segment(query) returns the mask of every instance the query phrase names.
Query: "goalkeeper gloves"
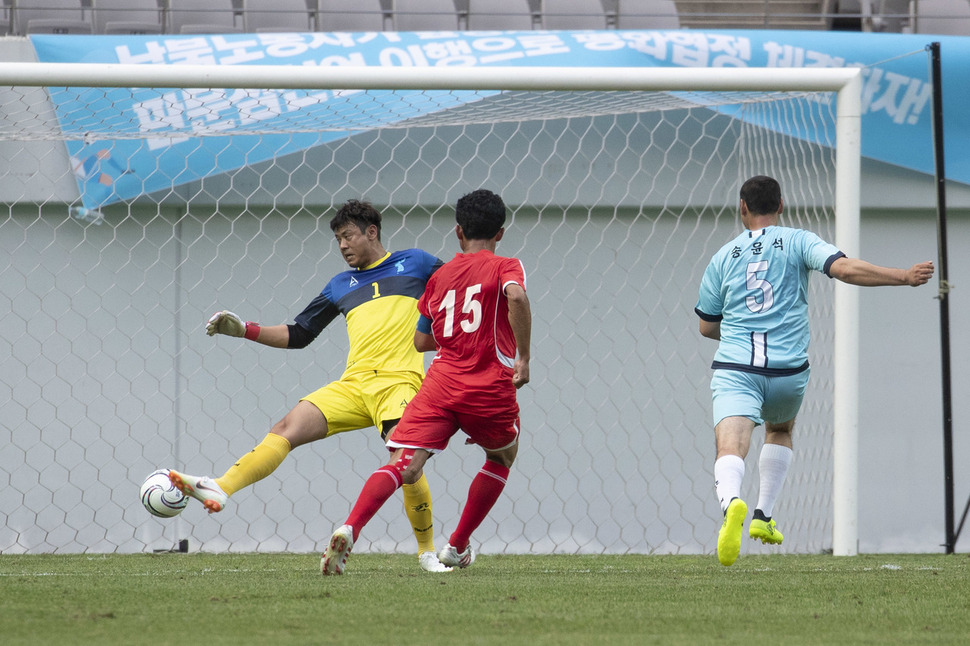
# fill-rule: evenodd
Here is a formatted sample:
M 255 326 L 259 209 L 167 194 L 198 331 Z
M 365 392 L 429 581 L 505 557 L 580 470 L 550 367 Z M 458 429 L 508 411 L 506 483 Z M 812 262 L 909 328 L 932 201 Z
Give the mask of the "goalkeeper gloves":
M 216 333 L 235 337 L 244 337 L 250 340 L 255 340 L 259 335 L 259 325 L 251 322 L 243 322 L 239 316 L 229 310 L 224 310 L 213 315 L 209 320 L 206 326 L 206 334 L 213 337 Z

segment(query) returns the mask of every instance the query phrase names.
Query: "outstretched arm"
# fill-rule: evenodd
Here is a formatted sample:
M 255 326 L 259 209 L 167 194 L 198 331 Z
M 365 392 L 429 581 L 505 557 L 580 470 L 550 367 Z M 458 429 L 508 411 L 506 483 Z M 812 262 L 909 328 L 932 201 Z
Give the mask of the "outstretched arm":
M 253 340 L 261 344 L 272 347 L 285 349 L 289 347 L 289 326 L 284 324 L 269 326 L 260 326 L 258 332 Z
M 220 334 L 235 337 L 244 337 L 268 346 L 287 349 L 289 340 L 289 330 L 286 324 L 262 327 L 254 323 L 243 322 L 241 318 L 232 312 L 225 310 L 213 315 L 207 323 L 206 331 L 209 336 Z
M 517 356 L 514 366 L 513 383 L 517 389 L 529 382 L 530 378 L 531 332 L 531 308 L 529 299 L 524 289 L 519 284 L 511 283 L 505 289 L 505 293 L 508 300 L 509 312 L 509 321 L 515 338 L 517 349 Z
M 841 257 L 833 262 L 829 271 L 830 276 L 848 284 L 863 286 L 892 286 L 907 285 L 915 287 L 925 284 L 934 274 L 934 265 L 930 261 L 918 263 L 907 269 L 882 267 L 856 258 Z

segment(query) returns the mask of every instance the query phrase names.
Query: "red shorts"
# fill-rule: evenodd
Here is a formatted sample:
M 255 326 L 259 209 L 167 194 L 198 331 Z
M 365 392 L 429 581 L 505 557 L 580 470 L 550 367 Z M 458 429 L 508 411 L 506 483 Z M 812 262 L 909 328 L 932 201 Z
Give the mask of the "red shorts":
M 503 388 L 487 393 L 475 393 L 472 397 L 453 388 L 444 388 L 429 374 L 418 392 L 407 406 L 401 419 L 386 444 L 390 448 L 409 448 L 424 449 L 434 453 L 442 451 L 446 448 L 451 437 L 460 429 L 469 437 L 469 442 L 477 444 L 488 450 L 499 450 L 512 445 L 517 440 L 520 424 L 514 388 L 509 380 L 510 390 Z

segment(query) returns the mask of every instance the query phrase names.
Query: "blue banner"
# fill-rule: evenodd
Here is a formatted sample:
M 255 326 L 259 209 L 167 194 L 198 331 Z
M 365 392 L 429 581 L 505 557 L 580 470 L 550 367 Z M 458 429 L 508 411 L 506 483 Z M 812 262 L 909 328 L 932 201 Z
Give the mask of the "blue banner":
M 783 31 L 606 31 L 367 33 L 272 33 L 212 35 L 100 36 L 31 35 L 40 62 L 159 64 L 350 66 L 391 66 L 763 67 L 863 67 L 862 148 L 863 156 L 932 175 L 931 98 L 927 44 L 936 39 L 942 45 L 944 110 L 947 148 L 956 152 L 970 137 L 970 38 L 918 35 Z M 319 91 L 174 89 L 161 96 L 156 91 L 91 89 L 78 94 L 51 92 L 61 125 L 83 133 L 86 123 L 102 131 L 106 114 L 117 115 L 118 138 L 109 142 L 71 139 L 67 143 L 85 207 L 92 208 L 178 185 L 355 134 L 380 125 L 452 107 L 484 97 L 481 93 L 434 93 L 430 100 L 411 101 L 413 92 L 388 92 L 380 111 L 358 103 L 364 95 L 356 91 Z M 220 132 L 272 131 L 274 122 L 304 119 L 315 126 L 304 133 L 252 136 L 252 142 L 227 148 L 226 137 L 205 137 Z M 970 156 L 952 153 L 947 160 L 947 178 L 970 184 Z M 337 107 L 342 127 L 320 131 L 319 122 Z M 347 132 L 348 116 L 355 130 Z

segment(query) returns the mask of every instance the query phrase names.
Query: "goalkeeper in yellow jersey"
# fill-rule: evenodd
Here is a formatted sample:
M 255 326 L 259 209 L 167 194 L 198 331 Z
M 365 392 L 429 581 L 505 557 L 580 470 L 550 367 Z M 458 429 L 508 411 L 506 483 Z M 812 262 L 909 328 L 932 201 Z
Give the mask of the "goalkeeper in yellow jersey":
M 335 276 L 290 324 L 263 326 L 246 321 L 229 311 L 218 312 L 207 323 L 206 334 L 239 337 L 277 348 L 305 348 L 340 314 L 345 316 L 350 344 L 346 368 L 341 378 L 302 398 L 270 431 L 254 449 L 242 457 L 219 478 L 199 477 L 170 470 L 170 480 L 184 493 L 201 501 L 210 513 L 224 510 L 230 495 L 270 475 L 293 448 L 346 431 L 376 426 L 385 440 L 421 384 L 424 374 L 424 356 L 413 348 L 413 337 L 418 318 L 417 301 L 423 292 L 428 279 L 444 262 L 418 248 L 388 253 L 381 242 L 381 214 L 369 203 L 350 199 L 339 210 L 329 223 L 345 261 L 352 268 Z M 406 512 L 418 541 L 419 563 L 424 570 L 438 573 L 451 570 L 439 562 L 433 543 L 432 503 L 428 483 L 423 473 L 415 484 L 403 487 Z

